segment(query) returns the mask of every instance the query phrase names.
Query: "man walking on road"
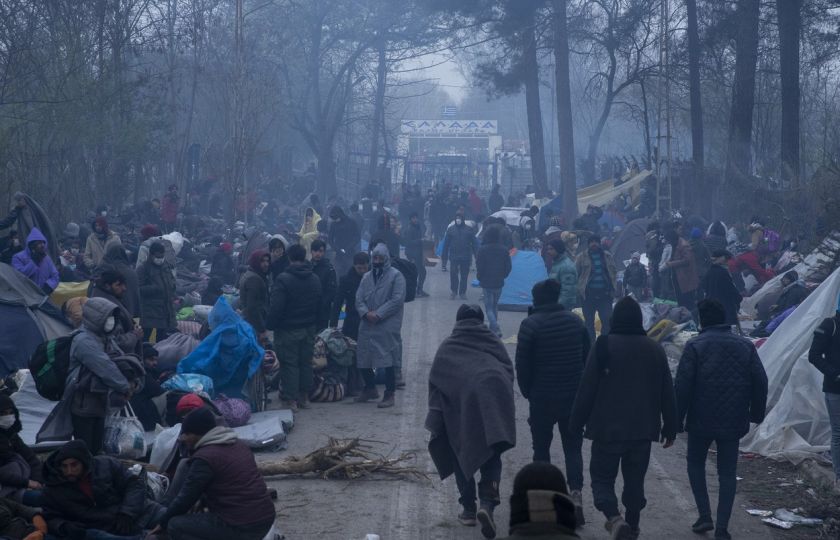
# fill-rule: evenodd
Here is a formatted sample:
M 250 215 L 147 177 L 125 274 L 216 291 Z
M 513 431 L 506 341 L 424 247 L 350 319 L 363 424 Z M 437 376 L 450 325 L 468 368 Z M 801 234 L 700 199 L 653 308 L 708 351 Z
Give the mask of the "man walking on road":
M 429 451 L 442 480 L 454 473 L 460 495 L 459 501 L 463 508 L 457 519 L 465 526 L 476 526 L 477 522 L 481 524 L 481 532 L 485 538 L 496 538 L 496 528 L 492 513 L 500 502 L 499 485 L 502 469 L 501 454 L 516 446 L 516 426 L 513 387 L 513 367 L 504 345 L 484 324 L 483 312 L 479 306 L 462 305 L 458 310 L 455 327 L 451 335 L 444 340 L 437 351 L 429 376 L 429 409 L 425 424 L 426 429 L 431 432 Z M 481 476 L 478 487 L 479 508 L 476 507 L 476 489 L 474 476 L 480 470 Z
M 590 471 L 595 506 L 608 520 L 605 526 L 614 540 L 633 540 L 639 537 L 640 512 L 646 505 L 644 482 L 649 463 L 652 441 L 662 441 L 664 449 L 671 447 L 676 437 L 677 417 L 673 383 L 666 354 L 660 345 L 647 336 L 643 327 L 643 317 L 639 304 L 629 296 L 616 303 L 609 335 L 601 335 L 589 355 L 573 408 L 569 429 L 573 432 L 581 432 L 586 426 L 585 437 L 592 440 Z M 624 482 L 622 499 L 626 517 L 621 516 L 615 491 L 615 482 L 620 466 Z
M 442 269 L 446 272 L 447 262 L 451 260 L 450 277 L 451 299 L 455 299 L 456 295 L 465 301 L 468 284 L 470 268 L 475 250 L 475 232 L 465 221 L 463 210 L 459 210 L 455 218 L 455 223 L 447 229 L 441 255 Z
M 569 431 L 569 419 L 590 346 L 589 336 L 580 319 L 558 303 L 561 286 L 556 280 L 550 279 L 536 284 L 532 291 L 534 305 L 529 316 L 521 324 L 518 336 L 515 364 L 518 384 L 523 396 L 529 401 L 530 412 L 529 418 L 535 461 L 551 463 L 550 450 L 555 424 L 559 429 L 563 448 L 571 498 L 575 502 L 576 518 L 579 526 L 584 524 L 581 492 L 583 485 L 582 437 L 580 431 Z
M 576 267 L 578 275 L 578 294 L 582 301 L 582 309 L 586 327 L 590 334 L 591 339 L 595 340 L 595 316 L 597 312 L 601 322 L 601 334 L 606 335 L 610 333 L 610 323 L 613 307 L 613 296 L 616 289 L 616 268 L 612 255 L 602 247 L 600 237 L 594 234 L 589 239 L 588 250 L 579 255 L 576 262 Z
M 481 247 L 478 252 L 476 259 L 477 278 L 484 294 L 484 302 L 490 330 L 500 338 L 502 334 L 498 321 L 498 305 L 505 280 L 511 272 L 512 266 L 510 254 L 506 248 L 502 245 L 498 228 L 489 227 L 485 232 Z
M 768 388 L 767 376 L 755 347 L 748 339 L 733 334 L 726 320 L 727 316 L 724 306 L 716 300 L 704 300 L 697 305 L 702 329 L 700 335 L 688 341 L 679 364 L 675 382 L 679 425 L 687 418 L 685 429 L 688 433 L 687 463 L 689 479 L 700 517 L 692 526 L 692 531 L 699 534 L 714 530 L 716 539 L 729 540 L 728 526 L 736 491 L 736 475 L 739 441 L 749 430 L 751 422 L 759 423 L 764 419 Z M 708 451 L 714 441 L 717 452 L 717 468 L 720 489 L 717 512 L 717 528 L 713 522 L 707 488 L 705 467 Z

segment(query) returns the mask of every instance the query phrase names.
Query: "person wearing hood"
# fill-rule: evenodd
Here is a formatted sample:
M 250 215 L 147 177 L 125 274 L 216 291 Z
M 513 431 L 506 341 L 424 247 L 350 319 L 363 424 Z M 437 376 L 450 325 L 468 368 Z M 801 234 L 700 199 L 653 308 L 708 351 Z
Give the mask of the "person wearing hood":
M 494 184 L 489 197 L 488 201 L 488 205 L 490 214 L 493 214 L 501 210 L 504 205 L 504 197 L 500 193 L 500 184 Z
M 311 252 L 312 271 L 318 278 L 321 284 L 321 304 L 316 323 L 316 331 L 320 332 L 329 326 L 332 304 L 335 298 L 338 286 L 336 271 L 326 255 L 327 244 L 321 240 L 317 240 L 312 243 Z
M 119 350 L 113 338 L 120 309 L 117 305 L 104 298 L 90 298 L 83 306 L 83 329 L 72 338 L 68 376 L 62 401 L 69 401 L 74 438 L 85 441 L 89 450 L 97 454 L 102 450 L 104 435 L 104 425 L 109 406 L 109 396 L 112 392 L 129 398 L 133 388 L 108 354 Z
M 706 276 L 703 286 L 705 299 L 716 300 L 722 304 L 726 311 L 726 324 L 731 326 L 739 324 L 738 315 L 742 298 L 729 271 L 728 264 L 731 254 L 725 250 L 719 250 L 712 253 L 712 264 Z
M 271 262 L 269 253 L 264 250 L 256 250 L 249 256 L 249 267 L 240 281 L 240 309 L 243 319 L 251 325 L 259 340 L 263 343 L 268 340 L 266 325 L 266 318 L 268 311 L 269 289 L 267 280 Z
M 421 223 L 419 215 L 416 212 L 411 214 L 407 225 L 401 236 L 401 241 L 405 249 L 406 258 L 415 265 L 418 274 L 417 278 L 416 297 L 422 298 L 429 296 L 424 290 L 425 279 L 427 275 L 423 250 L 423 239 L 425 235 L 425 226 Z
M 215 415 L 205 407 L 190 412 L 184 419 L 178 439 L 190 449 L 189 468 L 183 486 L 175 498 L 166 508 L 159 525 L 151 534 L 165 531 L 171 540 L 262 540 L 274 524 L 276 512 L 266 484 L 258 468 L 252 452 L 229 427 L 217 427 Z M 206 508 L 206 512 L 190 513 L 197 503 Z
M 31 280 L 47 295 L 51 294 L 59 284 L 59 273 L 48 253 L 48 247 L 46 238 L 38 228 L 33 228 L 27 237 L 25 249 L 15 254 L 12 259 L 12 266 L 19 272 Z
M 310 233 L 317 232 L 317 225 L 321 220 L 322 218 L 314 208 L 308 207 L 305 211 L 304 216 L 304 220 L 298 233 L 301 238 Z
M 162 197 L 160 212 L 160 219 L 162 226 L 166 233 L 174 232 L 180 205 L 180 200 L 177 185 L 173 184 L 169 186 L 167 193 Z
M 139 266 L 137 270 L 139 287 L 141 296 L 141 325 L 144 330 L 144 340 L 148 342 L 154 330 L 156 333 L 156 341 L 163 341 L 176 326 L 176 311 L 174 306 L 176 283 L 171 267 L 165 258 L 165 246 L 159 242 L 154 242 L 149 248 L 149 255 L 147 260 Z
M 43 483 L 42 464 L 33 450 L 27 446 L 20 436 L 22 428 L 19 411 L 12 398 L 4 394 L 0 394 L 0 497 L 13 499 L 17 502 L 21 502 L 29 506 L 40 506 L 40 491 Z
M 472 218 L 475 218 L 482 214 L 484 203 L 480 196 L 478 195 L 475 187 L 470 187 L 468 191 L 468 197 L 469 209 L 471 213 Z
M 582 311 L 586 326 L 592 340 L 595 339 L 595 320 L 596 312 L 600 319 L 602 336 L 610 333 L 610 324 L 613 308 L 613 297 L 617 287 L 616 279 L 617 275 L 616 266 L 611 253 L 603 248 L 600 237 L 594 234 L 589 237 L 587 250 L 581 253 L 576 260 L 576 268 L 578 277 L 577 292 L 578 296 L 582 301 Z
M 557 281 L 561 286 L 559 301 L 562 306 L 568 310 L 574 309 L 577 304 L 577 286 L 578 278 L 577 269 L 575 263 L 569 255 L 565 244 L 560 238 L 549 242 L 546 248 L 546 253 L 552 262 L 552 265 L 549 270 L 549 277 Z
M 580 538 L 574 531 L 580 524 L 576 522 L 574 504 L 567 489 L 566 480 L 560 469 L 548 463 L 537 462 L 526 465 L 518 472 L 514 480 L 513 492 L 510 498 L 510 536 L 500 540 L 572 540 Z
M 569 418 L 591 343 L 589 335 L 580 319 L 558 302 L 561 292 L 560 284 L 554 278 L 537 283 L 532 290 L 533 306 L 529 311 L 529 316 L 521 323 L 518 335 L 515 363 L 518 384 L 522 394 L 529 402 L 529 423 L 531 431 L 534 461 L 551 462 L 550 450 L 555 426 L 559 429 L 572 496 L 576 506 L 576 514 L 579 526 L 584 524 L 582 501 L 583 477 L 582 434 L 569 430 Z
M 835 477 L 834 484 L 835 489 L 840 488 L 840 330 L 840 298 L 834 316 L 823 319 L 814 332 L 813 338 L 808 357 L 809 362 L 822 373 L 823 377 L 822 389 L 831 429 L 831 455 Z
M 370 246 L 380 243 L 384 244 L 388 249 L 391 258 L 398 258 L 400 254 L 400 237 L 393 229 L 390 216 L 387 212 L 383 212 L 377 222 L 377 230 L 371 236 L 369 243 Z
M 275 279 L 287 269 L 289 265 L 289 260 L 286 253 L 287 245 L 283 238 L 274 237 L 269 240 L 269 252 L 271 257 L 270 274 L 270 283 L 273 283 Z
M 703 241 L 710 254 L 712 254 L 717 251 L 726 250 L 728 246 L 727 237 L 727 231 L 725 225 L 720 221 L 715 221 L 708 228 L 706 237 Z
M 109 247 L 115 244 L 121 244 L 119 236 L 114 232 L 109 229 L 107 218 L 104 216 L 100 216 L 95 219 L 93 225 L 94 231 L 88 236 L 85 247 L 84 260 L 86 267 L 90 269 L 95 269 L 100 265 Z
M 211 262 L 211 270 L 209 275 L 212 277 L 217 277 L 221 280 L 223 284 L 233 285 L 235 281 L 236 269 L 232 256 L 231 257 L 233 246 L 228 242 L 222 242 L 218 247 L 212 257 Z
M 777 317 L 789 309 L 798 305 L 807 298 L 809 292 L 803 281 L 799 279 L 798 273 L 794 270 L 789 270 L 782 278 L 781 282 L 782 288 L 782 292 L 775 304 L 770 308 L 770 318 L 772 319 Z
M 455 217 L 454 224 L 450 225 L 446 231 L 441 256 L 442 270 L 446 272 L 447 262 L 451 261 L 450 276 L 450 299 L 455 299 L 456 295 L 462 300 L 466 300 L 466 293 L 469 281 L 469 272 L 476 249 L 475 231 L 466 223 L 464 213 L 459 210 Z
M 73 540 L 89 538 L 142 538 L 141 533 L 154 525 L 163 513 L 163 508 L 147 498 L 144 477 L 131 471 L 117 459 L 102 455 L 94 456 L 83 440 L 72 440 L 51 454 L 44 464 L 45 489 L 44 494 L 44 515 L 51 534 Z
M 141 313 L 140 310 L 141 305 L 139 285 L 136 270 L 130 263 L 124 247 L 121 243 L 116 243 L 109 246 L 102 260 L 102 262 L 96 274 L 99 275 L 106 270 L 112 270 L 117 272 L 123 276 L 126 289 L 121 301 L 124 306 L 132 318 L 140 318 Z
M 339 206 L 333 206 L 330 210 L 329 216 L 331 221 L 329 229 L 329 234 L 328 241 L 335 252 L 334 261 L 335 268 L 338 275 L 345 275 L 352 265 L 352 259 L 355 253 L 359 251 L 361 244 L 361 231 L 357 223 L 345 214 L 344 210 Z
M 465 526 L 476 526 L 479 522 L 484 538 L 495 538 L 496 530 L 493 514 L 500 501 L 499 485 L 502 472 L 501 455 L 516 445 L 516 423 L 513 385 L 514 379 L 513 365 L 502 342 L 484 323 L 484 316 L 480 306 L 464 304 L 458 310 L 453 333 L 442 342 L 436 353 L 429 376 L 428 412 L 424 426 L 430 433 L 429 452 L 442 481 L 454 473 L 460 497 L 459 502 L 463 508 L 457 519 Z M 479 470 L 481 474 L 477 494 L 474 476 Z M 479 503 L 476 507 L 476 495 Z
M 512 269 L 511 257 L 508 250 L 502 245 L 498 228 L 492 227 L 486 230 L 476 257 L 476 276 L 484 294 L 484 303 L 490 330 L 498 336 L 502 335 L 498 320 L 498 304 L 505 281 L 510 274 Z
M 643 316 L 639 304 L 629 296 L 616 303 L 608 334 L 601 334 L 590 352 L 572 410 L 569 427 L 570 431 L 580 433 L 592 441 L 590 465 L 591 484 L 595 506 L 607 519 L 606 527 L 614 539 L 638 538 L 641 511 L 645 508 L 644 482 L 650 459 L 651 443 L 662 441 L 664 449 L 673 446 L 678 427 L 674 387 L 667 356 L 659 344 L 647 336 L 643 326 Z M 620 514 L 614 484 L 620 467 L 624 483 L 622 498 L 626 516 Z
M 301 245 L 291 245 L 288 250 L 290 264 L 286 271 L 276 278 L 271 289 L 267 327 L 275 332 L 276 349 L 280 354 L 281 368 L 280 376 L 282 384 L 281 398 L 284 407 L 290 408 L 295 411 L 300 407 L 307 408 L 309 391 L 313 381 L 312 360 L 317 322 L 322 303 L 321 282 L 312 270 L 311 264 L 306 261 L 306 251 Z
M 670 271 L 672 283 L 678 304 L 692 312 L 695 310 L 697 293 L 700 283 L 696 258 L 690 244 L 680 237 L 676 229 L 668 229 L 665 234 L 665 240 L 671 248 L 671 258 L 663 265 Z
M 715 539 L 730 540 L 728 526 L 736 491 L 736 476 L 740 439 L 748 433 L 751 423 L 761 423 L 765 416 L 768 388 L 767 375 L 755 347 L 749 339 L 735 335 L 726 321 L 726 310 L 722 304 L 714 300 L 703 300 L 698 305 L 701 333 L 686 343 L 678 368 L 675 381 L 678 423 L 688 434 L 686 459 L 689 479 L 700 518 L 692 525 L 692 532 L 699 534 L 715 530 Z M 709 449 L 713 442 L 716 448 L 719 492 L 716 520 L 713 522 L 706 481 L 706 463 Z
M 638 251 L 631 254 L 631 261 L 625 270 L 623 279 L 626 290 L 628 294 L 633 296 L 638 301 L 642 301 L 645 296 L 645 292 L 648 282 L 648 276 L 647 269 L 641 264 L 640 259 L 641 255 Z
M 119 348 L 125 353 L 139 354 L 142 335 L 136 328 L 131 314 L 123 303 L 127 290 L 126 279 L 121 273 L 110 269 L 102 272 L 90 293 L 90 298 L 104 298 L 117 306 L 117 324 L 112 335 Z
M 356 402 L 363 403 L 378 399 L 379 395 L 375 383 L 375 369 L 385 370 L 386 388 L 382 402 L 377 405 L 381 408 L 393 407 L 396 387 L 396 369 L 401 363 L 402 344 L 401 332 L 406 292 L 406 281 L 402 274 L 391 265 L 389 250 L 385 245 L 379 244 L 374 247 L 372 254 L 372 268 L 362 279 L 356 294 L 356 309 L 361 319 L 357 344 L 357 365 L 361 372 L 365 382 L 365 388 L 361 395 L 356 398 Z

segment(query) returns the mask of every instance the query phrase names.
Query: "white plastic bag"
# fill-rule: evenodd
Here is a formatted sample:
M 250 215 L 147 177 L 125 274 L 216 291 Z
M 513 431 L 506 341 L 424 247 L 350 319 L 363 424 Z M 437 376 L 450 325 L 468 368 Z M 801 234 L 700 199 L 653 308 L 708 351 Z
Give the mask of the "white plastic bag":
M 111 416 L 106 417 L 104 435 L 104 450 L 106 454 L 125 459 L 140 459 L 146 456 L 147 450 L 144 430 L 142 424 L 137 418 L 130 404 L 126 404 L 122 410 Z
M 165 471 L 169 469 L 176 452 L 177 444 L 177 440 L 181 430 L 181 424 L 177 424 L 161 431 L 157 434 L 153 444 L 149 463 L 161 471 Z
M 169 479 L 164 475 L 149 471 L 146 471 L 146 482 L 147 492 L 152 500 L 156 502 L 161 502 L 169 486 Z

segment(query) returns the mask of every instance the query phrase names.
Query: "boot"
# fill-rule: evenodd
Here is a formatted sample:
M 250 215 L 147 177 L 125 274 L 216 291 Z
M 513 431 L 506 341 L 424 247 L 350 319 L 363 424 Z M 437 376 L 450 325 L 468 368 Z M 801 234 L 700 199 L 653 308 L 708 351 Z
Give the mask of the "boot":
M 608 520 L 605 525 L 606 530 L 611 533 L 610 540 L 632 540 L 633 536 L 632 529 L 626 522 L 621 515 L 617 515 Z
M 493 516 L 493 509 L 489 507 L 482 507 L 476 515 L 477 520 L 481 527 L 481 532 L 485 539 L 494 539 L 496 536 L 496 527 Z
M 570 497 L 574 503 L 575 509 L 576 528 L 582 527 L 586 523 L 583 511 L 582 500 L 582 495 L 580 490 L 574 490 L 570 492 Z
M 394 407 L 395 403 L 394 393 L 388 393 L 386 392 L 384 396 L 382 401 L 378 404 L 378 408 L 382 409 Z
M 354 399 L 354 403 L 366 403 L 372 401 L 378 400 L 380 396 L 376 388 L 369 389 L 364 389 L 359 396 Z

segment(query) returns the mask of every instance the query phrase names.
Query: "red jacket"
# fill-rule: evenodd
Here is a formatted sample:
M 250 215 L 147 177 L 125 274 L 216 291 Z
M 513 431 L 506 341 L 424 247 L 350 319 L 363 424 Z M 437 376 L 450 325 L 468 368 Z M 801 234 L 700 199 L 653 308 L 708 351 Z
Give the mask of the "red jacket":
M 751 250 L 736 257 L 730 260 L 728 264 L 731 275 L 746 269 L 757 279 L 760 286 L 776 276 L 772 270 L 766 269 L 760 264 L 760 260 L 758 254 L 755 250 Z
M 163 198 L 161 202 L 161 209 L 160 213 L 161 219 L 164 223 L 169 223 L 171 224 L 176 222 L 179 208 L 179 198 L 177 194 L 171 193 L 167 193 Z

